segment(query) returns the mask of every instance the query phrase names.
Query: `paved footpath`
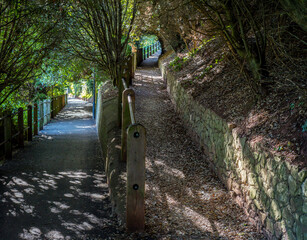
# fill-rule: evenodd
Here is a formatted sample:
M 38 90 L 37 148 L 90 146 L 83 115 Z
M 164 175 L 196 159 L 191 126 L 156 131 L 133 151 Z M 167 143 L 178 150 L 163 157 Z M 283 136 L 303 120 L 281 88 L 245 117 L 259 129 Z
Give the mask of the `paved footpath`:
M 116 221 L 112 214 L 111 206 L 108 196 L 108 190 L 101 160 L 101 152 L 95 128 L 95 124 L 91 117 L 91 104 L 75 99 L 69 99 L 68 104 L 57 117 L 44 127 L 39 136 L 35 138 L 33 142 L 15 154 L 12 160 L 0 168 L 0 240 L 23 239 L 115 239 L 111 236 L 117 235 Z

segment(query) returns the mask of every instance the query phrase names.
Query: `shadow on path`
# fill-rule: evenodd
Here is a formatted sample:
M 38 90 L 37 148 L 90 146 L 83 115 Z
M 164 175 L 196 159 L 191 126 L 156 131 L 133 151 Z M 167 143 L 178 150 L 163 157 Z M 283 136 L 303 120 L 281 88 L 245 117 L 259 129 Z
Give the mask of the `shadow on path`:
M 166 239 L 205 239 L 209 240 L 218 239 L 234 239 L 238 240 L 253 239 L 264 239 L 248 221 L 242 210 L 238 207 L 222 184 L 211 170 L 203 153 L 195 143 L 176 112 L 166 90 L 166 85 L 156 64 L 158 53 L 151 58 L 144 61 L 141 67 L 137 69 L 134 84 L 136 95 L 136 120 L 146 127 L 147 133 L 146 176 L 146 222 L 148 231 L 158 233 Z
M 142 62 L 140 65 L 141 68 L 151 68 L 156 67 L 154 68 L 158 67 L 158 59 L 161 54 L 161 50 L 158 51 L 154 54 Z
M 112 215 L 111 205 L 108 196 L 108 190 L 101 160 L 101 153 L 94 122 L 91 118 L 91 104 L 75 99 L 69 99 L 68 105 L 50 122 L 33 142 L 15 155 L 12 161 L 8 162 L 0 168 L 0 239 L 95 239 L 100 238 L 105 239 L 117 233 L 116 220 Z

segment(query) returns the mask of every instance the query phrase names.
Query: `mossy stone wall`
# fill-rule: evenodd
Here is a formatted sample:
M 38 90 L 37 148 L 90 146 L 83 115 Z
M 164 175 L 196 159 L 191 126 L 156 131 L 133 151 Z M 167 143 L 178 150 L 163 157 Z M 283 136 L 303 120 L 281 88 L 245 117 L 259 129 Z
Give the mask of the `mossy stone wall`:
M 275 156 L 269 153 L 264 151 L 260 144 L 253 144 L 249 142 L 244 138 L 239 137 L 236 128 L 220 117 L 211 110 L 205 108 L 196 101 L 185 90 L 172 72 L 167 72 L 165 57 L 159 59 L 159 66 L 164 78 L 167 82 L 167 89 L 177 111 L 188 128 L 208 156 L 208 160 L 211 166 L 218 176 L 229 190 L 240 207 L 242 207 L 249 218 L 269 239 L 280 239 L 307 240 L 307 169 L 299 170 L 297 166 L 290 164 L 279 156 Z

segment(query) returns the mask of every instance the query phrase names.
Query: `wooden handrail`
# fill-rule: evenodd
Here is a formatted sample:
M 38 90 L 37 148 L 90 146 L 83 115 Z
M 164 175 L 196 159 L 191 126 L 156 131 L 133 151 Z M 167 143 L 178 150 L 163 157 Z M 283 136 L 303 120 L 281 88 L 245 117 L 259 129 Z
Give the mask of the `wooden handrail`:
M 133 105 L 134 105 L 134 101 L 131 96 L 132 95 L 128 95 L 128 101 L 130 116 L 131 124 L 135 124 L 134 108 Z
M 145 224 L 145 212 L 144 208 L 145 204 L 145 200 L 144 196 L 145 192 L 145 163 L 146 141 L 146 128 L 140 124 L 136 123 L 135 116 L 135 93 L 133 89 L 127 87 L 125 79 L 122 79 L 124 90 L 122 93 L 122 130 L 121 155 L 122 161 L 127 162 L 126 209 L 126 226 L 129 231 L 143 231 Z
M 124 78 L 122 78 L 122 83 L 124 87 L 124 90 L 128 88 L 127 85 L 127 84 Z

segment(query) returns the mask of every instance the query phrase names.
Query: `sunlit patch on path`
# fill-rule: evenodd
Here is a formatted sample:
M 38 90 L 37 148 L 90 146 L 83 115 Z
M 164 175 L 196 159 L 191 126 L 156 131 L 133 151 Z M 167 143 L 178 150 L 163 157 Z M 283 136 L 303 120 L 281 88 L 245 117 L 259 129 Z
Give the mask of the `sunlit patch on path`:
M 44 129 L 31 145 L 16 154 L 13 160 L 0 168 L 0 239 L 104 239 L 118 233 L 116 221 L 112 214 L 111 206 L 108 196 L 108 189 L 102 165 L 100 148 L 97 137 L 94 122 L 91 118 L 91 105 L 80 100 L 70 99 L 67 107 L 48 125 Z

